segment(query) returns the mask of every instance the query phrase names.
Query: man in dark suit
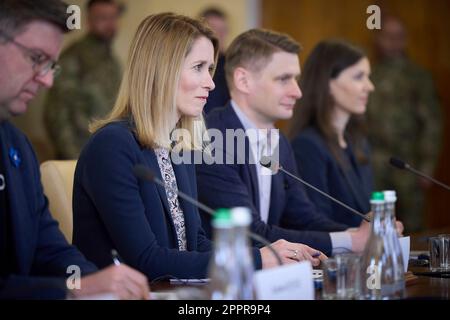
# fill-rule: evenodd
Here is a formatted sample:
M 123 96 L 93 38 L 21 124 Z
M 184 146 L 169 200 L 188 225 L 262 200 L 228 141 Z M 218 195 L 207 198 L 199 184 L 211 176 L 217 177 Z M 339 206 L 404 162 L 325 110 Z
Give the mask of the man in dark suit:
M 113 266 L 98 272 L 96 266 L 85 259 L 83 255 L 74 247 L 68 244 L 48 210 L 48 203 L 43 191 L 40 179 L 39 167 L 33 150 L 25 135 L 8 122 L 9 118 L 26 112 L 28 103 L 36 94 L 40 87 L 51 88 L 58 67 L 55 62 L 60 52 L 64 32 L 66 31 L 67 5 L 59 0 L 3 0 L 0 4 L 0 299 L 62 299 L 68 297 L 80 297 L 103 293 L 112 293 L 118 297 L 135 299 L 148 297 L 148 286 L 146 277 L 125 265 Z
M 316 248 L 327 254 L 343 251 L 362 251 L 369 234 L 369 223 L 363 222 L 359 229 L 346 231 L 346 226 L 332 221 L 318 214 L 314 206 L 307 197 L 303 185 L 281 172 L 273 175 L 271 171 L 258 164 L 262 154 L 267 155 L 277 154 L 279 163 L 288 171 L 297 174 L 295 161 L 291 147 L 286 138 L 274 128 L 275 121 L 291 119 L 296 100 L 302 96 L 297 82 L 300 72 L 298 55 L 300 48 L 298 44 L 288 36 L 269 31 L 255 29 L 246 32 L 237 37 L 227 50 L 225 70 L 232 100 L 226 107 L 214 110 L 208 116 L 206 120 L 209 129 L 217 129 L 229 139 L 228 129 L 236 133 L 245 130 L 245 143 L 237 146 L 238 139 L 224 141 L 222 149 L 215 144 L 211 143 L 214 159 L 219 160 L 219 152 L 227 164 L 200 164 L 197 168 L 199 199 L 213 208 L 243 206 L 251 208 L 253 217 L 252 230 L 272 242 L 282 238 L 292 242 L 300 242 Z M 204 227 L 208 231 L 210 223 L 208 215 L 202 215 Z

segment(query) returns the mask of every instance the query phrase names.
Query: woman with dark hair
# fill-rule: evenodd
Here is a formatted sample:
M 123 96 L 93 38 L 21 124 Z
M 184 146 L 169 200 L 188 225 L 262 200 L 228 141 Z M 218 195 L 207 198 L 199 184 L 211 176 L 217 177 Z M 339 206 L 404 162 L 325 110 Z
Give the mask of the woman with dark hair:
M 293 139 L 292 143 L 299 171 L 302 177 L 308 182 L 362 213 L 366 213 L 370 210 L 369 197 L 372 190 L 372 175 L 369 158 L 369 148 L 366 138 L 363 118 L 370 93 L 375 88 L 370 80 L 370 63 L 365 54 L 359 49 L 347 43 L 334 40 L 319 42 L 305 63 L 299 86 L 303 89 L 303 97 L 299 102 L 299 107 L 294 118 L 292 132 Z M 308 189 L 308 195 L 321 212 L 337 222 L 344 223 L 351 227 L 359 226 L 361 218 L 348 210 L 324 197 L 313 190 Z

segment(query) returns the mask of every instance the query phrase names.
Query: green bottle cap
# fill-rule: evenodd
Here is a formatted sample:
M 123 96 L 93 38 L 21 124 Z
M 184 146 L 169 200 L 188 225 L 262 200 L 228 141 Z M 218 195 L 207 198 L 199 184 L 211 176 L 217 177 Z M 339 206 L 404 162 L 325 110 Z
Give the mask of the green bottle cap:
M 232 227 L 232 219 L 231 212 L 229 209 L 221 208 L 216 210 L 214 214 L 212 223 L 214 227 L 219 227 L 223 228 L 228 227 Z
M 371 201 L 384 201 L 384 193 L 382 192 L 373 192 L 371 196 Z

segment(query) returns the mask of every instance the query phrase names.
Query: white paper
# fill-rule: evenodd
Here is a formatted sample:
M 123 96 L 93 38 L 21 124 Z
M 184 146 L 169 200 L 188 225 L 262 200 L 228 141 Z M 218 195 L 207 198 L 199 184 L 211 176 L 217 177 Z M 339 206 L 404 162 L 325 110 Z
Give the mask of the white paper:
M 399 240 L 402 251 L 403 261 L 405 273 L 408 271 L 408 267 L 410 251 L 410 237 L 408 236 L 406 237 L 400 237 Z
M 255 273 L 254 278 L 254 282 L 257 298 L 260 300 L 314 300 L 314 286 L 312 274 L 312 267 L 309 261 L 303 261 L 303 262 L 292 264 L 266 270 L 262 270 Z

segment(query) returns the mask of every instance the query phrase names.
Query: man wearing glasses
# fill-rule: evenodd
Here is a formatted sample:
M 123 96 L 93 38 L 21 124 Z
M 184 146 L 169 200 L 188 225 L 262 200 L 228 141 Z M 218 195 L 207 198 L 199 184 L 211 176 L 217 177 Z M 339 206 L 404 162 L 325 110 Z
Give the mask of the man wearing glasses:
M 8 121 L 11 117 L 25 113 L 29 102 L 33 99 L 41 87 L 50 88 L 59 69 L 56 63 L 61 47 L 64 32 L 66 31 L 66 5 L 59 0 L 1 0 L 0 5 L 0 298 L 21 298 L 25 299 L 38 298 L 57 299 L 69 296 L 80 297 L 109 292 L 120 298 L 139 299 L 148 297 L 148 284 L 144 275 L 124 265 L 112 266 L 100 271 L 91 263 L 87 261 L 76 248 L 68 244 L 50 214 L 40 181 L 39 167 L 34 153 L 27 138 Z M 81 273 L 81 279 L 71 278 L 73 271 L 78 269 Z M 71 282 L 65 283 L 68 276 Z

